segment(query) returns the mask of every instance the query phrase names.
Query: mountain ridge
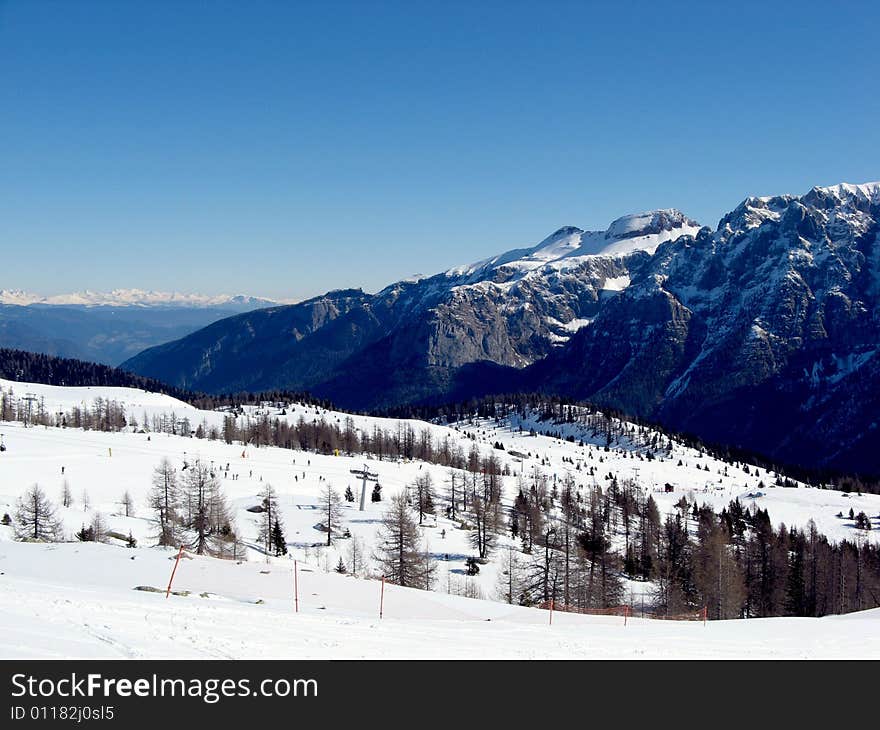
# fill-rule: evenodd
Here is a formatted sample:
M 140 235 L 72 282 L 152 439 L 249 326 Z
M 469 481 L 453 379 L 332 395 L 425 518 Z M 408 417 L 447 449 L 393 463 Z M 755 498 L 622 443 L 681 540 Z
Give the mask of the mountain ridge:
M 107 292 L 97 292 L 89 290 L 46 296 L 33 293 L 18 289 L 0 289 L 0 304 L 23 306 L 41 305 L 48 306 L 116 307 L 190 307 L 194 308 L 211 307 L 232 308 L 243 307 L 271 306 L 294 303 L 293 300 L 281 301 L 241 294 L 233 295 L 204 295 L 191 293 L 169 292 L 135 289 L 117 289 Z
M 880 376 L 880 243 L 880 183 L 841 184 L 794 195 L 748 197 L 710 229 L 671 209 L 621 217 L 602 233 L 564 226 L 536 246 L 517 249 L 429 277 L 392 284 L 376 294 L 326 295 L 301 303 L 213 323 L 211 329 L 143 352 L 122 366 L 179 386 L 204 390 L 296 387 L 346 406 L 363 409 L 481 395 L 504 390 L 537 390 L 590 400 L 708 438 L 819 465 L 873 465 L 878 428 L 870 414 Z

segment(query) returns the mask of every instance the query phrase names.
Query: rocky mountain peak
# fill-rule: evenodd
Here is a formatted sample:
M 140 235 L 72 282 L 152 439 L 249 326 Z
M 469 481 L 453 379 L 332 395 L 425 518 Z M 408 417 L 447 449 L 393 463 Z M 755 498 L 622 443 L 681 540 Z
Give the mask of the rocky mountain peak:
M 697 223 L 677 209 L 659 209 L 641 213 L 627 215 L 613 221 L 605 233 L 605 238 L 609 240 L 616 239 L 623 239 L 658 234 L 664 231 L 671 231 L 688 227 L 699 227 Z

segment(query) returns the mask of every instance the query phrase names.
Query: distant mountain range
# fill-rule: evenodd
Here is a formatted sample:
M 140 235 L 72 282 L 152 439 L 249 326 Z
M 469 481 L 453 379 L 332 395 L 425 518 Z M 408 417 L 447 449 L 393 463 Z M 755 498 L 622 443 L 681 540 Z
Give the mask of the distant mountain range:
M 247 296 L 210 296 L 130 290 L 117 290 L 107 293 L 89 291 L 47 297 L 16 290 L 0 290 L 0 346 L 86 360 L 111 365 L 116 365 L 148 347 L 182 337 L 219 319 L 260 307 L 278 305 L 275 301 Z
M 712 440 L 750 448 L 794 463 L 880 472 L 880 242 L 880 183 L 816 187 L 803 196 L 750 197 L 723 218 L 715 230 L 700 226 L 677 210 L 659 210 L 621 218 L 600 232 L 563 227 L 539 244 L 429 277 L 398 282 L 373 295 L 359 290 L 335 291 L 300 303 L 244 313 L 218 321 L 179 340 L 152 348 L 123 363 L 125 368 L 178 386 L 211 392 L 281 388 L 307 389 L 344 407 L 364 409 L 473 396 L 508 390 L 539 390 L 596 401 Z
M 94 292 L 88 290 L 74 293 L 45 296 L 18 290 L 0 289 L 0 304 L 24 306 L 39 305 L 58 306 L 109 307 L 170 307 L 193 308 L 216 308 L 228 311 L 243 311 L 290 302 L 283 302 L 245 295 L 206 295 L 172 292 L 147 291 L 138 289 L 116 289 L 110 292 Z

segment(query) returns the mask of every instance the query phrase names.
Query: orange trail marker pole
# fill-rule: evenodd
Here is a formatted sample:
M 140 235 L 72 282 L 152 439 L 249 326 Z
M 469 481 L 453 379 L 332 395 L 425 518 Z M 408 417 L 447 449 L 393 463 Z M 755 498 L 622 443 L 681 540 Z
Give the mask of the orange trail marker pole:
M 294 561 L 294 576 L 295 598 L 295 612 L 298 613 L 298 584 L 297 565 L 297 561 Z
M 385 577 L 383 574 L 381 583 L 380 600 L 380 607 L 379 618 L 381 619 L 383 618 L 384 604 L 384 593 L 385 581 Z
M 180 546 L 179 550 L 169 582 L 166 593 L 166 599 L 169 597 L 174 577 L 181 557 L 183 552 L 183 546 Z

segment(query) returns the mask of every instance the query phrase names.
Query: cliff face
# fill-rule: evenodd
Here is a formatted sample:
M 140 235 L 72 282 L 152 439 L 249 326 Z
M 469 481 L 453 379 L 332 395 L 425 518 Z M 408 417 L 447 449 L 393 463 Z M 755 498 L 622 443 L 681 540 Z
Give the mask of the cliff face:
M 596 315 L 611 294 L 628 284 L 633 272 L 650 259 L 650 252 L 663 242 L 699 229 L 696 224 L 677 211 L 665 210 L 619 219 L 605 232 L 587 232 L 571 227 L 562 228 L 532 248 L 515 250 L 474 264 L 415 281 L 400 281 L 371 296 L 359 291 L 333 292 L 299 304 L 262 310 L 220 321 L 186 338 L 147 350 L 122 365 L 133 372 L 149 373 L 168 382 L 204 391 L 285 388 L 310 389 L 353 407 L 367 407 L 445 394 L 458 369 L 477 362 L 519 368 L 531 365 L 568 340 L 576 329 Z
M 660 247 L 647 266 L 640 269 L 629 288 L 561 351 L 534 368 L 529 381 L 544 388 L 605 402 L 711 439 L 767 451 L 785 459 L 847 467 L 857 460 L 860 468 L 878 470 L 880 463 L 866 444 L 877 444 L 876 410 L 880 343 L 880 224 L 880 185 L 818 187 L 802 197 L 749 198 L 722 220 L 716 233 L 703 232 Z
M 542 390 L 601 402 L 716 441 L 744 446 L 800 463 L 879 471 L 877 409 L 880 386 L 880 183 L 815 188 L 803 196 L 749 198 L 722 219 L 714 232 L 673 210 L 622 217 L 602 233 L 564 227 L 537 245 L 424 279 L 397 283 L 372 296 L 359 291 L 335 292 L 300 304 L 263 310 L 224 320 L 181 340 L 148 350 L 127 363 L 126 368 L 177 385 L 211 391 L 283 387 L 309 390 L 349 408 L 367 408 L 512 390 Z

